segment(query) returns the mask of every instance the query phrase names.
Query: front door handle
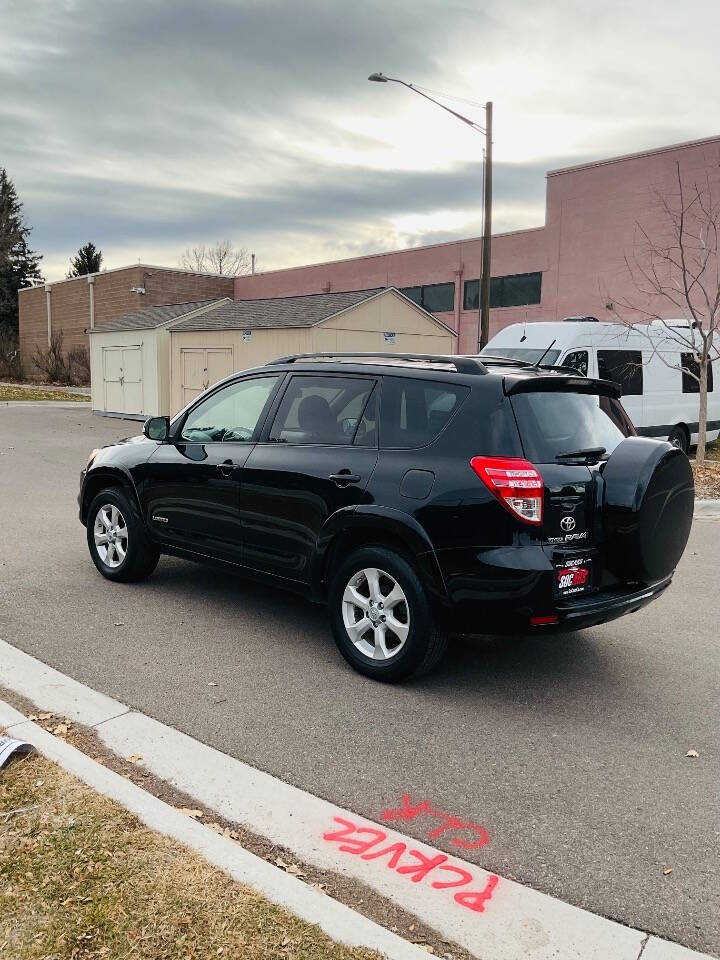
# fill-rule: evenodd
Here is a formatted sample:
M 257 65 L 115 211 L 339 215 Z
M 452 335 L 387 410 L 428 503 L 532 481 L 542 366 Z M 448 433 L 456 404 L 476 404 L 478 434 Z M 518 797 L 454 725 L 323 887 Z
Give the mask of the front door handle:
M 360 482 L 361 478 L 359 475 L 353 474 L 347 469 L 343 469 L 336 474 L 330 474 L 329 479 L 339 486 Z
M 218 471 L 222 477 L 228 479 L 230 478 L 235 467 L 235 463 L 231 460 L 227 460 L 222 463 L 217 465 Z

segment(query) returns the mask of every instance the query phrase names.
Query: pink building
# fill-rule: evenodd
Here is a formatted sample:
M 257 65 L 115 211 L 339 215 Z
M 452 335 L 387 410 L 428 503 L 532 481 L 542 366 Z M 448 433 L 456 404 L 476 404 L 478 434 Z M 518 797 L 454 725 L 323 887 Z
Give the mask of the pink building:
M 639 293 L 627 271 L 624 258 L 636 249 L 638 222 L 651 234 L 665 223 L 658 202 L 658 194 L 671 198 L 677 194 L 676 168 L 678 162 L 684 184 L 712 184 L 717 199 L 720 195 L 720 136 L 548 172 L 547 178 L 545 226 L 495 235 L 492 249 L 491 334 L 514 321 L 556 320 L 569 315 L 593 315 L 602 320 L 614 318 L 612 304 L 625 300 L 639 304 Z M 459 332 L 458 352 L 475 352 L 478 338 L 477 292 L 482 243 L 478 238 L 237 277 L 233 296 L 243 299 L 393 286 L 400 288 Z M 657 306 L 659 314 L 676 318 L 677 308 Z

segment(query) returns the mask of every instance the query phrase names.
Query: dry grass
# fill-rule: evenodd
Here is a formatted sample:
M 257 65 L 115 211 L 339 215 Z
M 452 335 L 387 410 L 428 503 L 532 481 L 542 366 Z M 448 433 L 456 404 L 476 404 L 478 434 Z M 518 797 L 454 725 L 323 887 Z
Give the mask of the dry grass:
M 0 773 L 0 957 L 15 960 L 206 960 L 229 957 L 245 960 L 378 960 L 376 953 L 338 946 L 319 930 L 273 905 L 177 843 L 150 831 L 120 806 L 94 792 L 45 759 L 35 755 L 19 760 Z
M 720 464 L 716 461 L 708 460 L 701 467 L 692 461 L 692 467 L 694 472 L 696 497 L 699 499 L 713 499 L 720 498 Z
M 0 402 L 17 401 L 69 401 L 86 402 L 90 400 L 89 396 L 60 390 L 46 390 L 16 386 L 0 385 Z

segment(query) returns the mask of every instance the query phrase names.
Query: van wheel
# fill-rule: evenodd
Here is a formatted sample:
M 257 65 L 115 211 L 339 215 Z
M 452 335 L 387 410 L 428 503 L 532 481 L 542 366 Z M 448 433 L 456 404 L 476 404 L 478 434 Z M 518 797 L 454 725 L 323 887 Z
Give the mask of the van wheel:
M 370 547 L 357 550 L 343 563 L 333 580 L 329 592 L 329 614 L 335 641 L 342 655 L 355 670 L 373 679 L 388 682 L 398 681 L 431 670 L 443 656 L 447 645 L 447 635 L 436 622 L 421 582 L 415 570 L 404 557 L 384 547 Z
M 160 553 L 150 540 L 136 505 L 120 488 L 112 487 L 99 492 L 93 499 L 87 512 L 87 541 L 92 560 L 100 573 L 107 579 L 119 582 L 133 582 L 145 579 L 153 572 L 159 560 Z
M 668 437 L 668 441 L 674 446 L 687 454 L 689 449 L 690 444 L 688 430 L 682 425 L 676 425 L 671 431 Z

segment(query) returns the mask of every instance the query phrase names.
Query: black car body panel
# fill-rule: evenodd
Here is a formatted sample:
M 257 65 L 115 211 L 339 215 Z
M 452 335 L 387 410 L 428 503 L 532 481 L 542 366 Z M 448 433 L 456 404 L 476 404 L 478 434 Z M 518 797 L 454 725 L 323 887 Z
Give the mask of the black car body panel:
M 173 419 L 167 442 L 136 438 L 100 450 L 83 473 L 79 499 L 81 520 L 85 523 L 88 503 L 103 485 L 120 484 L 132 492 L 151 538 L 163 552 L 220 564 L 323 600 L 334 570 L 350 549 L 370 543 L 393 547 L 411 559 L 435 608 L 455 631 L 478 633 L 577 628 L 596 624 L 639 608 L 665 590 L 673 573 L 659 564 L 645 581 L 611 555 L 623 524 L 649 510 L 642 499 L 660 464 L 669 462 L 668 444 L 624 450 L 625 485 L 634 490 L 635 501 L 619 504 L 612 455 L 583 453 L 587 446 L 597 447 L 593 417 L 600 436 L 618 447 L 635 432 L 617 400 L 617 386 L 568 374 L 507 365 L 452 368 L 450 360 L 367 359 L 288 360 L 234 375 L 207 391 Z M 300 378 L 353 378 L 367 384 L 362 415 L 344 416 L 330 392 L 326 403 L 347 435 L 347 442 L 302 442 L 302 398 L 288 416 L 290 442 L 277 432 L 278 412 Z M 229 387 L 271 377 L 274 385 L 257 418 L 241 438 L 202 440 L 207 424 L 182 434 L 194 411 Z M 472 458 L 482 458 L 492 472 L 494 460 L 530 467 L 530 483 L 542 486 L 541 517 L 521 519 L 512 504 L 530 509 L 522 495 L 505 499 L 475 472 Z M 670 470 L 682 523 L 657 508 L 652 523 L 665 525 L 662 542 L 673 549 L 673 568 L 686 543 L 693 498 L 690 468 L 674 462 Z M 411 424 L 411 392 L 397 378 L 425 396 L 427 410 L 419 426 Z M 555 417 L 574 442 L 558 439 L 547 425 Z M 541 430 L 528 427 L 528 419 L 539 402 Z M 606 489 L 605 468 L 614 488 Z

